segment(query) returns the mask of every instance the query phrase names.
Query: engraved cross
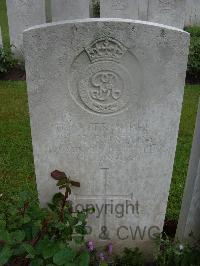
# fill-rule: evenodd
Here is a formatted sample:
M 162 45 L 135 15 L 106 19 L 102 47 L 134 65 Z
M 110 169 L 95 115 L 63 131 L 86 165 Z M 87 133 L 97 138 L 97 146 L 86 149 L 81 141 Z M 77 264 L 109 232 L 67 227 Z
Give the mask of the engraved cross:
M 74 195 L 74 199 L 77 200 L 99 200 L 97 199 L 105 201 L 104 202 L 104 206 L 106 206 L 107 202 L 107 200 L 118 200 L 116 199 L 123 200 L 129 200 L 129 201 L 133 199 L 133 193 L 129 194 L 130 195 L 120 194 L 122 195 L 116 194 L 109 194 L 107 193 L 108 181 L 108 174 L 109 168 L 100 168 L 101 171 L 103 171 L 103 185 L 104 193 L 100 194 L 95 194 L 95 188 L 94 190 L 95 184 L 93 186 L 94 193 L 91 193 L 91 195 Z M 103 225 L 101 226 L 102 232 L 100 235 L 102 240 L 108 240 L 109 238 L 109 232 L 107 229 L 106 213 L 104 213 L 102 223 Z
M 104 176 L 104 193 L 102 194 L 97 194 L 93 193 L 90 195 L 75 195 L 75 200 L 88 200 L 97 199 L 114 200 L 120 199 L 123 200 L 132 200 L 133 198 L 133 193 L 128 194 L 130 195 L 122 194 L 108 194 L 107 191 L 107 186 L 108 174 L 109 168 L 100 168 L 101 171 L 102 169 Z

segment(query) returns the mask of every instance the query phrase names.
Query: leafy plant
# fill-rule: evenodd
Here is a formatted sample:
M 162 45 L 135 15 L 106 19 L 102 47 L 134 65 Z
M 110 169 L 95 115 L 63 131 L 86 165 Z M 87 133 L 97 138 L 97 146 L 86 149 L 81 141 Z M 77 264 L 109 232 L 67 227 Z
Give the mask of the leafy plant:
M 91 209 L 74 212 L 72 203 L 69 199 L 72 187 L 80 187 L 80 183 L 72 180 L 63 173 L 57 170 L 50 175 L 57 181 L 57 185 L 59 189 L 64 191 L 64 193 L 58 193 L 54 195 L 52 202 L 48 204 L 48 208 L 40 208 L 37 204 L 30 200 L 29 194 L 25 192 L 21 193 L 18 197 L 14 197 L 7 203 L 6 211 L 0 215 L 0 265 L 19 266 L 90 266 L 140 266 L 145 265 L 144 257 L 138 248 L 131 250 L 126 248 L 121 256 L 113 256 L 113 244 L 111 243 L 99 252 L 95 247 L 92 241 L 87 242 L 86 247 L 84 238 L 87 233 L 86 228 L 87 215 L 91 213 Z M 187 244 L 183 245 L 166 237 L 163 239 L 158 239 L 159 250 L 155 256 L 155 265 L 162 266 L 195 266 L 200 265 L 200 242 L 198 241 L 192 246 Z M 0 200 L 4 200 L 2 196 Z
M 191 37 L 200 37 L 200 27 L 198 26 L 187 26 L 189 27 L 185 27 L 185 31 L 189 32 Z
M 185 29 L 191 34 L 190 48 L 189 52 L 188 63 L 187 76 L 189 80 L 195 81 L 199 81 L 200 79 L 200 27 L 196 27 L 189 27 Z
M 188 61 L 188 67 L 187 71 L 188 75 L 195 80 L 195 79 L 199 79 L 200 73 L 200 37 L 194 37 L 191 39 L 190 46 L 190 51 Z
M 11 53 L 2 48 L 4 47 L 0 47 L 0 74 L 6 73 L 7 72 L 14 67 L 17 63 L 17 62 L 13 57 Z
M 123 265 L 124 266 L 143 266 L 144 264 L 144 258 L 142 254 L 139 250 L 140 249 L 136 248 L 133 250 L 131 250 L 127 248 L 125 248 L 123 253 L 122 256 L 117 256 L 115 259 L 115 264 L 113 265 L 119 266 Z
M 92 0 L 93 9 L 93 13 L 94 17 L 100 17 L 100 4 L 99 0 Z
M 97 251 L 93 242 L 94 241 L 88 241 L 87 243 L 87 247 L 90 253 L 90 265 L 93 266 L 97 266 L 95 265 L 102 266 L 113 266 L 114 264 L 114 258 L 112 252 L 113 254 L 113 247 L 112 243 L 108 244 L 103 251 Z
M 87 233 L 86 228 L 86 219 L 91 210 L 86 210 L 74 212 L 72 207 L 72 203 L 68 200 L 68 197 L 71 193 L 71 189 L 73 186 L 80 187 L 80 184 L 71 180 L 62 172 L 56 170 L 52 173 L 52 177 L 58 181 L 57 184 L 58 188 L 64 190 L 64 194 L 60 193 L 55 194 L 48 208 L 44 209 L 40 208 L 37 204 L 33 204 L 30 200 L 28 193 L 21 193 L 18 198 L 13 197 L 7 205 L 6 212 L 0 215 L 0 265 L 41 266 L 63 265 L 70 266 L 85 266 L 89 265 L 89 253 L 85 247 L 77 251 L 71 247 L 71 243 L 74 243 L 79 246 L 79 245 L 84 243 L 84 237 Z
M 193 245 L 186 244 L 184 245 L 172 240 L 167 237 L 166 238 L 159 241 L 159 245 L 160 249 L 156 255 L 155 257 L 156 261 L 156 265 L 161 266 L 172 266 L 170 265 L 179 266 L 195 266 L 200 265 L 200 247 L 199 242 L 197 242 Z

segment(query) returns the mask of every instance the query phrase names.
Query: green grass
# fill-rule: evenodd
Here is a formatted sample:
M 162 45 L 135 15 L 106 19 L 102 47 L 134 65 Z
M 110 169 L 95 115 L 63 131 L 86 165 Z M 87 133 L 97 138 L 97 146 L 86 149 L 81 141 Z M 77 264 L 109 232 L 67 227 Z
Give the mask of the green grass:
M 10 49 L 10 44 L 9 31 L 7 15 L 6 6 L 6 0 L 0 0 L 0 23 L 2 34 L 3 44 L 6 50 L 9 51 Z
M 178 219 L 179 214 L 181 206 L 181 204 L 187 172 L 190 154 L 196 119 L 196 115 L 197 111 L 200 94 L 200 85 L 187 85 L 185 89 L 185 93 L 184 98 L 182 113 L 180 124 L 178 142 L 176 152 L 172 182 L 171 186 L 169 199 L 168 203 L 167 216 L 168 219 Z
M 5 199 L 12 194 L 15 194 L 22 190 L 28 190 L 33 197 L 33 199 L 37 199 L 32 151 L 31 138 L 27 101 L 26 84 L 25 82 L 12 82 L 0 81 L 0 147 L 0 194 L 3 193 Z M 196 85 L 192 86 L 186 86 L 179 135 L 173 176 L 167 213 L 167 219 L 177 219 L 180 211 L 181 202 L 188 165 L 195 122 L 198 101 L 200 94 L 200 85 Z M 3 205 L 0 199 L 0 209 Z
M 3 200 L 13 194 L 15 194 L 22 190 L 26 190 L 30 192 L 34 198 L 37 198 L 36 194 L 34 170 L 31 139 L 28 110 L 26 88 L 26 83 L 21 81 L 15 82 L 0 81 L 0 152 L 0 194 L 3 194 Z M 0 197 L 0 210 L 3 204 Z

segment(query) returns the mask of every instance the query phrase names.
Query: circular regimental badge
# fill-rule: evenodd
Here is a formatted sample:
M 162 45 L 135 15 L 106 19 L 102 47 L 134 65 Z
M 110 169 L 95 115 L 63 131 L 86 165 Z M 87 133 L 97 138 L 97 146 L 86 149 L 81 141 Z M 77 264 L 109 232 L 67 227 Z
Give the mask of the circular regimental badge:
M 113 61 L 101 61 L 91 64 L 84 72 L 80 77 L 78 84 L 78 91 L 80 98 L 86 107 L 87 106 L 90 110 L 98 113 L 107 114 L 117 112 L 126 107 L 128 103 L 129 97 L 129 93 L 130 80 L 129 75 L 125 68 L 119 64 Z
M 123 59 L 127 54 L 127 48 L 120 42 L 112 38 L 102 38 L 94 41 L 75 58 L 71 68 L 69 87 L 72 96 L 76 102 L 78 104 L 87 111 L 94 112 L 98 114 L 113 114 L 119 112 L 127 107 L 129 102 L 130 96 L 131 80 L 132 80 L 131 76 L 124 63 Z

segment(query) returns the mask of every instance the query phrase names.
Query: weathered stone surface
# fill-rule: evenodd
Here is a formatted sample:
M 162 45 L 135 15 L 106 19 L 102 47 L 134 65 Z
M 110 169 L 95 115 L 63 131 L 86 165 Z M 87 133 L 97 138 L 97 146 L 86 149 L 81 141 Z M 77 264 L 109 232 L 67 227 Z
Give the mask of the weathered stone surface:
M 185 12 L 186 0 L 151 0 L 149 1 L 148 12 L 148 21 L 150 21 L 155 22 L 163 24 L 180 28 L 184 28 L 185 16 Z
M 121 18 L 136 19 L 148 21 L 163 24 L 180 28 L 184 28 L 185 14 L 185 10 L 186 0 L 128 0 L 100 0 L 100 17 L 110 17 Z
M 3 45 L 2 35 L 1 30 L 1 26 L 0 29 L 0 47 L 4 46 Z
M 22 59 L 23 57 L 23 31 L 28 28 L 35 25 L 41 24 L 46 22 L 45 13 L 45 2 L 40 0 L 6 0 L 7 2 L 7 9 L 9 28 L 10 40 L 14 54 L 19 58 Z
M 108 17 L 119 18 L 136 19 L 147 20 L 147 14 L 148 0 L 100 0 L 100 17 Z
M 24 41 L 30 113 L 37 185 L 41 204 L 45 205 L 57 190 L 54 180 L 50 178 L 50 173 L 56 169 L 63 171 L 81 183 L 81 187 L 73 190 L 72 198 L 76 204 L 80 204 L 84 207 L 88 204 L 93 204 L 97 212 L 89 218 L 89 223 L 92 228 L 92 235 L 88 238 L 99 240 L 102 246 L 111 241 L 116 248 L 136 245 L 144 249 L 152 246 L 153 233 L 162 231 L 171 179 L 182 103 L 189 39 L 189 35 L 181 30 L 146 22 L 118 19 L 89 19 L 58 23 L 29 29 L 24 34 Z M 104 225 L 108 229 L 104 233 Z
M 184 240 L 188 240 L 193 243 L 195 236 L 195 240 L 200 238 L 200 103 L 199 105 L 199 110 L 197 116 L 196 126 L 194 136 L 192 149 L 189 166 L 188 175 L 185 188 L 181 211 L 179 221 L 177 232 L 177 238 L 182 241 Z M 193 233 L 193 237 L 190 236 L 191 231 Z
M 74 19 L 89 18 L 89 0 L 51 0 L 51 3 L 52 21 L 57 21 Z
M 186 0 L 186 13 L 185 24 L 186 26 L 193 25 L 200 25 L 200 1 L 198 0 Z
M 148 12 L 149 0 L 139 0 L 139 12 L 138 10 L 139 16 L 139 20 L 142 20 L 147 21 L 148 16 Z

